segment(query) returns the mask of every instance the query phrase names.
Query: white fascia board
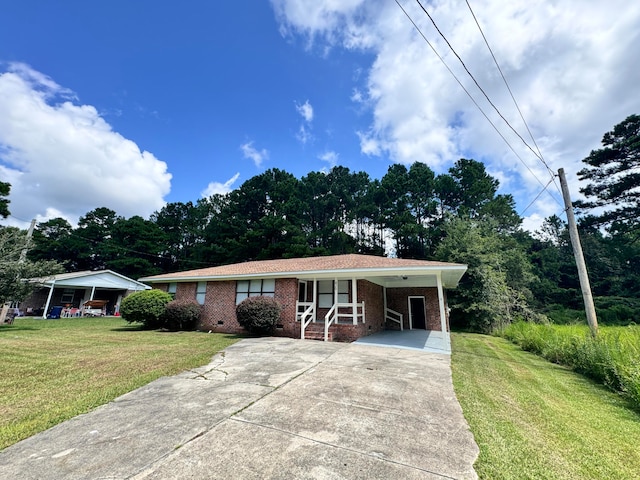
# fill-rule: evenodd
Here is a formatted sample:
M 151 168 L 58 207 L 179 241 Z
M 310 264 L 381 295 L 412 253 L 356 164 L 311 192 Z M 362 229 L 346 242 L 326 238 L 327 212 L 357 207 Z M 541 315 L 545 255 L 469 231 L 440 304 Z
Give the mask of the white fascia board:
M 269 278 L 286 278 L 309 279 L 360 278 L 401 277 L 431 277 L 440 274 L 455 279 L 454 287 L 467 269 L 467 265 L 452 265 L 450 266 L 416 267 L 388 268 L 339 269 L 333 270 L 299 271 L 268 273 L 258 273 L 231 275 L 209 276 L 173 276 L 169 275 L 159 278 L 142 278 L 138 281 L 153 283 L 191 282 L 198 281 L 224 281 Z

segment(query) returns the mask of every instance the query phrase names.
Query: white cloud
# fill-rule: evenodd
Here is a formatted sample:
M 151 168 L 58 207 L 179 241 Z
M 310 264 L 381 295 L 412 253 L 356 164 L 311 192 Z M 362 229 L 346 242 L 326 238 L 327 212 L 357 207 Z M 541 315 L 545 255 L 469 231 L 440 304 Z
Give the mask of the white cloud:
M 327 151 L 320 155 L 319 154 L 319 159 L 328 163 L 331 168 L 332 168 L 337 165 L 339 155 L 337 152 L 333 151 Z
M 373 119 L 368 129 L 358 132 L 362 154 L 384 156 L 401 163 L 425 162 L 437 171 L 445 171 L 460 156 L 485 161 L 488 171 L 499 175 L 504 191 L 513 192 L 521 210 L 539 193 L 550 178 L 549 172 L 510 130 L 481 95 L 422 10 L 415 2 L 400 2 L 438 52 L 520 156 L 521 162 L 490 125 L 394 2 L 319 0 L 306 10 L 309 3 L 301 0 L 271 0 L 282 31 L 291 36 L 300 35 L 309 45 L 322 43 L 333 49 L 342 48 L 373 53 L 374 59 L 364 74 L 366 83 L 355 84 L 351 101 L 370 108 Z M 640 112 L 640 71 L 634 61 L 640 41 L 640 3 L 624 0 L 603 2 L 527 0 L 475 0 L 472 7 L 551 171 L 565 167 L 573 197 L 578 197 L 579 184 L 575 174 L 582 167 L 581 160 L 594 148 L 598 148 L 603 134 L 630 114 Z M 532 143 L 467 6 L 451 0 L 436 0 L 432 2 L 422 2 L 475 77 L 506 118 L 528 142 Z M 545 193 L 526 211 L 534 223 L 539 216 L 561 212 L 556 188 L 551 187 L 555 200 Z
M 312 106 L 307 99 L 304 104 L 296 104 L 296 109 L 303 118 L 305 122 L 310 123 L 313 121 L 314 111 Z
M 201 197 L 205 198 L 215 194 L 224 194 L 229 193 L 232 189 L 232 185 L 237 181 L 240 176 L 239 172 L 223 183 L 219 182 L 210 182 L 206 189 L 201 192 Z
M 24 64 L 11 64 L 6 72 L 0 74 L 0 175 L 12 184 L 10 199 L 12 216 L 26 220 L 37 218 L 42 220 L 53 216 L 61 216 L 75 223 L 78 217 L 97 207 L 107 207 L 126 217 L 134 215 L 147 216 L 164 205 L 163 197 L 170 191 L 170 178 L 166 164 L 147 151 L 143 151 L 132 141 L 115 132 L 93 106 L 73 103 L 75 96 L 50 78 Z
M 311 126 L 314 116 L 314 111 L 313 107 L 309 102 L 309 100 L 307 100 L 302 104 L 295 103 L 296 110 L 300 114 L 303 119 L 303 123 L 299 127 L 298 131 L 296 134 L 296 138 L 304 145 L 313 140 L 313 135 L 311 131 L 312 126 Z
M 296 137 L 303 145 L 313 140 L 314 137 L 309 128 L 305 127 L 305 125 L 300 125 L 298 132 L 296 133 Z
M 240 148 L 243 153 L 244 157 L 252 160 L 256 167 L 260 167 L 263 161 L 269 158 L 268 152 L 266 149 L 258 150 L 253 146 L 253 140 L 241 145 Z

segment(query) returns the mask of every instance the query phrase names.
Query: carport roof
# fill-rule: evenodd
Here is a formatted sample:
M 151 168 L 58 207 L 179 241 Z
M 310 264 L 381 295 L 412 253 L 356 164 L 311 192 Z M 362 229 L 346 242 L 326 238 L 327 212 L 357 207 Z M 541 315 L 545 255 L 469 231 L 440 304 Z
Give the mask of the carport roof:
M 84 271 L 60 274 L 49 277 L 28 279 L 32 282 L 49 286 L 62 287 L 90 288 L 93 287 L 106 289 L 123 290 L 132 290 L 137 291 L 151 288 L 142 283 L 110 270 L 102 270 L 100 271 Z
M 424 277 L 434 278 L 440 274 L 444 287 L 454 288 L 468 267 L 462 264 L 421 260 L 403 259 L 357 254 L 340 255 L 255 261 L 145 277 L 138 280 L 149 283 L 157 283 L 195 281 L 215 281 L 254 278 L 288 278 L 311 279 L 346 277 L 366 278 L 387 286 L 413 286 L 413 283 L 424 285 Z

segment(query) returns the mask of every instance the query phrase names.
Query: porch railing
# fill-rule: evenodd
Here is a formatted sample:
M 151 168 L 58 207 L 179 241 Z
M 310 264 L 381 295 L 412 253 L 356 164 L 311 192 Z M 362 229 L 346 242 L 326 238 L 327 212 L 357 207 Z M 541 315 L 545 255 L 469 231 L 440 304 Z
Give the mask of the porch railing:
M 335 303 L 325 316 L 324 340 L 328 342 L 328 331 L 332 323 L 340 323 L 340 317 L 344 317 L 351 318 L 354 326 L 359 322 L 360 318 L 363 324 L 366 320 L 365 315 L 365 303 L 364 301 L 360 303 Z M 347 308 L 352 309 L 351 312 L 340 312 L 340 308 Z
M 312 302 L 298 302 L 298 308 L 307 306 L 307 307 L 301 314 L 298 310 L 297 316 L 301 323 L 301 339 L 305 339 L 305 331 L 308 325 L 314 320 L 315 316 L 315 304 Z
M 400 330 L 403 331 L 403 314 L 388 308 L 387 307 L 386 312 L 385 319 L 391 321 L 398 323 L 400 326 Z

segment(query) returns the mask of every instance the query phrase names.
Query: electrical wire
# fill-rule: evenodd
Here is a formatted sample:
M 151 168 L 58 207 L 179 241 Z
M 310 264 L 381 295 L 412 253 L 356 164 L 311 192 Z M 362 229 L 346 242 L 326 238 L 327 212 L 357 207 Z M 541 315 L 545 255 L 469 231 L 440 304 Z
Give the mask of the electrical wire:
M 488 102 L 500 117 L 513 132 L 536 157 L 542 160 L 541 155 L 537 153 L 515 129 L 503 115 L 490 98 L 467 67 L 462 59 L 439 28 L 432 17 L 419 0 L 416 0 L 416 2 L 427 16 L 436 30 L 448 46 L 452 52 L 458 59 L 464 69 Z
M 555 177 L 552 177 L 547 184 L 538 194 L 527 206 L 519 215 L 524 217 L 524 214 L 538 199 L 546 190 L 552 182 L 554 182 Z
M 555 173 L 549 166 L 545 160 L 543 155 L 534 137 L 514 95 L 491 47 L 468 0 L 465 0 L 471 14 L 486 45 L 506 87 L 527 131 L 539 155 L 539 159 L 547 169 L 555 186 L 559 193 L 561 193 L 560 189 L 555 182 Z
M 174 261 L 171 257 L 167 257 L 159 254 L 150 254 L 152 253 L 138 251 L 118 244 L 117 248 L 118 250 L 136 254 L 161 260 Z M 83 236 L 76 233 L 78 229 L 73 229 L 73 233 L 74 237 L 93 243 L 95 246 L 101 242 L 100 240 L 88 238 Z M 180 259 L 181 262 L 193 264 L 210 266 L 212 264 L 209 262 L 205 262 L 194 260 Z M 29 223 L 29 222 L 23 219 L 17 217 L 12 214 L 8 215 L 13 218 L 22 222 Z
M 426 37 L 422 31 L 405 9 L 399 2 L 399 0 L 395 0 L 395 2 L 413 25 L 416 30 L 453 77 L 462 89 L 501 138 L 513 153 L 543 188 L 546 188 L 544 184 L 515 150 L 513 146 L 508 141 L 489 117 L 464 85 L 443 59 L 432 44 Z M 552 196 L 557 203 L 559 201 Z

